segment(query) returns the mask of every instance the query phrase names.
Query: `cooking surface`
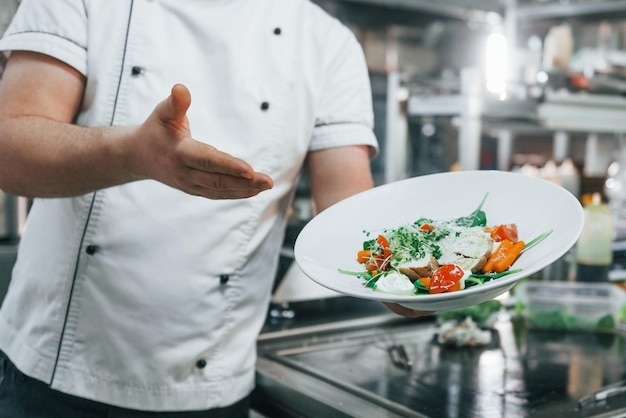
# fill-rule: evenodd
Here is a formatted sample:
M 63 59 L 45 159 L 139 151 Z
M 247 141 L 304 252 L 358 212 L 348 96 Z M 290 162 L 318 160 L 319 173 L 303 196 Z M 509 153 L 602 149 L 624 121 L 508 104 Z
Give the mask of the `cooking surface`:
M 504 312 L 494 327 L 492 343 L 485 347 L 445 347 L 436 342 L 436 325 L 433 320 L 401 321 L 384 324 L 305 334 L 294 337 L 262 340 L 260 344 L 261 356 L 294 372 L 308 376 L 338 391 L 363 400 L 358 417 L 380 416 L 366 405 L 373 405 L 392 412 L 397 416 L 432 417 L 588 417 L 624 406 L 622 397 L 617 396 L 607 401 L 593 404 L 581 410 L 578 405 L 579 399 L 625 377 L 624 338 L 620 335 L 586 333 L 530 331 L 515 323 Z M 345 409 L 336 416 L 352 416 Z M 260 384 L 266 381 L 260 368 Z

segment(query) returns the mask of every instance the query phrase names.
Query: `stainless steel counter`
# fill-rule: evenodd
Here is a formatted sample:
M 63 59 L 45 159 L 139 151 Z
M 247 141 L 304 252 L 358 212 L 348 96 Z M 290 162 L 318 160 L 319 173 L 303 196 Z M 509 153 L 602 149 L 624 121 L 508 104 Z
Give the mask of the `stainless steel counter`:
M 493 342 L 485 347 L 446 347 L 436 342 L 436 324 L 433 318 L 406 320 L 382 313 L 300 327 L 295 326 L 281 330 L 268 329 L 260 336 L 257 384 L 254 399 L 255 408 L 270 417 L 443 417 L 450 418 L 481 417 L 606 417 L 626 416 L 626 408 L 619 415 L 616 411 L 626 406 L 626 396 L 617 396 L 581 409 L 577 401 L 606 385 L 620 381 L 626 377 L 625 339 L 623 335 L 589 333 L 532 331 L 513 321 L 505 310 L 492 329 Z

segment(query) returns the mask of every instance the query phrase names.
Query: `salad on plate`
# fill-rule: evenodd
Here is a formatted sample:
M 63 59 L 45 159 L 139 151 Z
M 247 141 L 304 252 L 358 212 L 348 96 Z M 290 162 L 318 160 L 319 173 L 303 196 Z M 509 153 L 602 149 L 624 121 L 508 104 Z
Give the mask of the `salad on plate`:
M 552 231 L 547 231 L 529 242 L 519 239 L 517 225 L 513 223 L 489 225 L 482 207 L 488 195 L 487 193 L 476 210 L 467 216 L 449 220 L 439 220 L 428 218 L 420 218 L 411 223 L 377 233 L 365 231 L 366 237 L 361 250 L 357 251 L 357 260 L 365 268 L 361 271 L 350 271 L 339 269 L 341 273 L 349 274 L 363 279 L 364 285 L 376 291 L 397 294 L 434 294 L 458 291 L 522 271 L 513 267 L 515 261 L 526 251 L 548 236 Z

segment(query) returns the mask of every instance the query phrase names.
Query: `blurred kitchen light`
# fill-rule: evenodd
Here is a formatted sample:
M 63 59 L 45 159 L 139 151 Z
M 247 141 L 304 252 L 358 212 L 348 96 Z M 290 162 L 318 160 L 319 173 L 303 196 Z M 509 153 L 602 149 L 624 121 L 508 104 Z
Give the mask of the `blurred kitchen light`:
M 434 135 L 436 131 L 436 129 L 433 123 L 428 122 L 428 123 L 423 124 L 421 131 L 423 136 L 427 137 L 430 137 Z
M 536 76 L 536 79 L 538 83 L 543 84 L 547 83 L 549 79 L 549 78 L 548 74 L 544 71 L 539 71 Z
M 498 13 L 494 12 L 488 12 L 485 16 L 485 20 L 487 24 L 494 25 L 501 24 L 502 20 L 502 16 Z
M 408 100 L 409 96 L 410 96 L 410 92 L 408 88 L 404 86 L 399 86 L 397 89 L 397 100 L 400 101 L 404 101 Z
M 509 62 L 507 41 L 504 35 L 498 31 L 493 31 L 488 37 L 486 43 L 486 87 L 489 92 L 497 95 L 501 101 L 505 99 L 507 95 L 506 82 Z

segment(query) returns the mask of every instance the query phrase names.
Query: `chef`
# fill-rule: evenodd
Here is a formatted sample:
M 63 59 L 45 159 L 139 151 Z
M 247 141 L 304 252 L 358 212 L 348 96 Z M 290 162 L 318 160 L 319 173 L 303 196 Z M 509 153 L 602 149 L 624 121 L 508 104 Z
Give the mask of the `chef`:
M 368 73 L 360 45 L 348 29 L 307 0 L 23 0 L 0 45 L 9 57 L 0 87 L 0 188 L 8 193 L 35 198 L 24 229 L 9 291 L 0 312 L 0 417 L 40 417 L 153 416 L 176 411 L 176 416 L 247 416 L 255 369 L 255 341 L 265 319 L 288 210 L 302 167 L 307 169 L 317 212 L 348 196 L 372 187 L 369 160 L 377 153 Z M 397 313 L 411 317 L 420 313 L 389 305 Z

